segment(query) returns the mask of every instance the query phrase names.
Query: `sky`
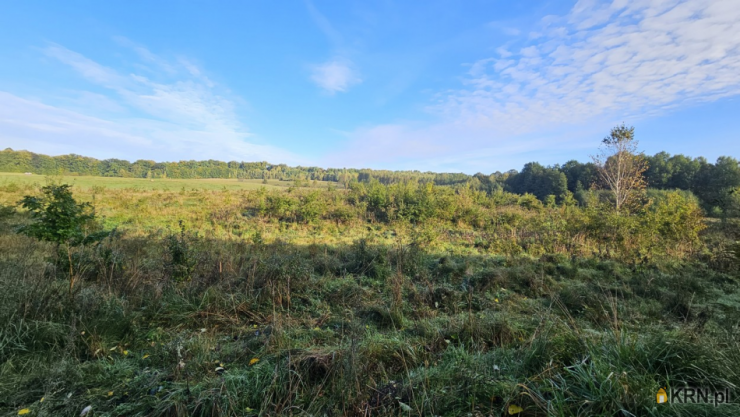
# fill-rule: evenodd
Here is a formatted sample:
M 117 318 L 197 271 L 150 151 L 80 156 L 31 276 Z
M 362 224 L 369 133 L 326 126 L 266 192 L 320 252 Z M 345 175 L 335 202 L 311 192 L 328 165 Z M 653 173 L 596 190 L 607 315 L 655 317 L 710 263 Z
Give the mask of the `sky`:
M 30 1 L 4 2 L 0 16 L 0 146 L 52 155 L 72 153 L 104 159 L 264 161 L 294 165 L 477 173 L 513 170 L 532 160 L 547 165 L 574 160 L 587 161 L 613 126 L 623 123 L 635 126 L 639 147 L 649 155 L 660 151 L 707 157 L 711 162 L 721 155 L 740 156 L 740 5 L 737 0 L 617 0 L 609 1 L 401 0 L 171 1 Z

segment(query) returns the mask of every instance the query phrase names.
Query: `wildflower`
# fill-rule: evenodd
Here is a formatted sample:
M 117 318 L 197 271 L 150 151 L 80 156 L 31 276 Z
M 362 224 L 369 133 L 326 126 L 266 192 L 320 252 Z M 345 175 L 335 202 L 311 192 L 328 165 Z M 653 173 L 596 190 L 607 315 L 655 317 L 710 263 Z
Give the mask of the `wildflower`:
M 127 350 L 123 350 L 123 355 L 128 355 L 129 353 L 129 351 Z
M 18 415 L 25 415 L 30 413 L 32 411 L 30 410 L 31 409 L 25 408 L 18 411 Z
M 497 303 L 499 303 L 499 299 L 497 298 L 496 297 L 494 301 Z
M 259 362 L 261 360 L 258 358 L 252 358 L 249 363 L 250 367 L 251 366 Z

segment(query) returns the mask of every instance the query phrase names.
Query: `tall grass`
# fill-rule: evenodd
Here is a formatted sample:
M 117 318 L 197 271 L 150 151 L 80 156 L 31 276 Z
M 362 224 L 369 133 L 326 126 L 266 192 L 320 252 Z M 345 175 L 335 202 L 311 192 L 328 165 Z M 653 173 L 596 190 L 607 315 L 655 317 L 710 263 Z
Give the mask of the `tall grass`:
M 95 199 L 98 213 L 121 227 L 99 244 L 78 249 L 72 258 L 81 280 L 70 298 L 63 263 L 52 246 L 14 233 L 14 227 L 29 220 L 22 214 L 7 209 L 0 222 L 0 415 L 14 415 L 26 408 L 34 415 L 77 415 L 89 405 L 96 416 L 314 415 L 341 416 L 413 416 L 506 415 L 521 408 L 521 416 L 739 415 L 738 399 L 725 406 L 656 404 L 654 395 L 660 387 L 690 385 L 737 391 L 740 379 L 740 279 L 731 263 L 712 262 L 711 253 L 634 263 L 572 252 L 555 244 L 545 249 L 549 233 L 535 235 L 547 214 L 510 207 L 491 208 L 487 215 L 522 216 L 516 232 L 509 221 L 485 227 L 466 222 L 374 222 L 358 213 L 346 218 L 291 222 L 258 213 L 258 194 L 237 192 L 189 193 L 98 189 Z M 705 235 L 703 242 L 710 248 L 731 233 L 726 226 Z M 22 190 L 2 193 L 3 201 L 10 201 Z M 93 198 L 83 190 L 79 198 Z

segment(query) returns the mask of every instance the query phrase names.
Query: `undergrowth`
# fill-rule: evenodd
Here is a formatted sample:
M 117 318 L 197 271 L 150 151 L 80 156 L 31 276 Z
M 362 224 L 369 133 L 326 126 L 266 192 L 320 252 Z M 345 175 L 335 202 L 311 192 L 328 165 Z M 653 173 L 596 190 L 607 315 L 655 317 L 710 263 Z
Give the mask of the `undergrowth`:
M 264 233 L 232 234 L 195 233 L 186 221 L 178 231 L 122 228 L 97 243 L 75 249 L 73 256 L 60 258 L 55 246 L 13 232 L 29 218 L 9 208 L 2 208 L 0 232 L 0 415 L 14 416 L 23 410 L 34 416 L 77 416 L 89 405 L 93 416 L 386 416 L 500 416 L 514 412 L 522 416 L 740 416 L 740 285 L 729 227 L 709 228 L 702 238 L 709 249 L 694 256 L 630 263 L 603 256 L 570 256 L 562 251 L 498 251 L 472 239 L 464 227 L 452 230 L 443 238 L 430 236 L 430 225 L 361 222 L 350 227 L 337 223 L 351 243 L 321 237 L 334 223 L 302 228 L 269 223 L 283 232 L 263 226 Z M 657 389 L 684 386 L 731 390 L 731 405 L 656 404 Z M 77 283 L 70 295 L 66 262 L 73 262 Z M 713 256 L 713 248 L 726 248 L 726 257 Z M 280 239 L 295 232 L 297 239 Z

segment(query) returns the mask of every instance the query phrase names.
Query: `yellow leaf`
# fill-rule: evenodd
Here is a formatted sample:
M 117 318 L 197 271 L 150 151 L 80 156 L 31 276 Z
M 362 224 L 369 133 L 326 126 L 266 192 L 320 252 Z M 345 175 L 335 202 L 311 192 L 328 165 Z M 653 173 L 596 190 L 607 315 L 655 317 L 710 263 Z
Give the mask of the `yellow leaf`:
M 114 348 L 110 348 L 109 351 L 113 351 L 117 349 L 117 347 L 112 347 Z
M 249 364 L 250 366 L 255 364 L 259 362 L 259 359 L 258 358 L 254 358 L 250 360 Z
M 108 394 L 109 397 L 113 395 L 115 393 L 113 391 L 109 391 Z
M 517 414 L 522 412 L 523 410 L 523 408 L 517 405 L 513 404 L 510 404 L 508 408 L 508 414 L 511 415 Z
M 30 410 L 31 409 L 25 408 L 18 411 L 18 415 L 25 415 L 30 413 L 32 411 Z
M 45 397 L 43 397 L 38 401 L 41 403 L 43 403 L 45 399 Z
M 142 358 L 143 359 L 147 359 L 150 355 L 149 354 L 145 354 Z

